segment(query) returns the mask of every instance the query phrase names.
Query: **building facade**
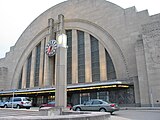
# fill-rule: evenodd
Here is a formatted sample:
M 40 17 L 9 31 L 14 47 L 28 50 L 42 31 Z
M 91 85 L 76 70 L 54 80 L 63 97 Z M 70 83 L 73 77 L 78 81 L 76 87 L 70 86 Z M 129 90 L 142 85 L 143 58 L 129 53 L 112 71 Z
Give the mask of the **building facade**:
M 27 96 L 32 98 L 36 106 L 44 102 L 50 101 L 55 99 L 55 70 L 56 72 L 55 61 L 56 55 L 52 57 L 48 57 L 45 51 L 48 41 L 52 39 L 57 39 L 59 26 L 58 15 L 63 13 L 64 17 L 64 26 L 67 37 L 67 43 L 68 47 L 67 52 L 67 99 L 68 103 L 76 104 L 81 103 L 89 99 L 97 98 L 112 101 L 110 102 L 115 102 L 122 106 L 160 106 L 160 74 L 160 14 L 149 16 L 148 11 L 146 10 L 137 12 L 135 7 L 124 9 L 116 5 L 105 0 L 68 0 L 52 7 L 36 18 L 25 30 L 19 38 L 15 45 L 11 47 L 9 52 L 7 52 L 5 58 L 0 59 L 0 99 L 13 96 Z

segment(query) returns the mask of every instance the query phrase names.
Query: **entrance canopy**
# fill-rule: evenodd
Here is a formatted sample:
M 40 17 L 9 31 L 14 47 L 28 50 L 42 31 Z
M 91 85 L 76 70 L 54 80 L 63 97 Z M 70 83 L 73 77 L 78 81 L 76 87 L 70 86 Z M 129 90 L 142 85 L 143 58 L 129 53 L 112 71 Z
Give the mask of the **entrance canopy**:
M 133 83 L 128 81 L 129 80 L 112 80 L 112 81 L 96 82 L 81 84 L 80 83 L 76 84 L 68 85 L 67 88 L 68 93 L 70 91 L 83 91 L 88 90 L 101 89 L 105 89 L 120 88 L 129 88 L 130 85 L 133 85 Z M 55 86 L 46 88 L 42 88 L 38 87 L 40 88 L 28 89 L 17 89 L 5 91 L 1 91 L 0 94 L 1 98 L 3 96 L 9 96 L 13 94 L 14 93 L 16 95 L 21 95 L 25 94 L 23 95 L 35 94 L 44 93 L 42 94 L 47 93 L 51 93 L 55 92 Z

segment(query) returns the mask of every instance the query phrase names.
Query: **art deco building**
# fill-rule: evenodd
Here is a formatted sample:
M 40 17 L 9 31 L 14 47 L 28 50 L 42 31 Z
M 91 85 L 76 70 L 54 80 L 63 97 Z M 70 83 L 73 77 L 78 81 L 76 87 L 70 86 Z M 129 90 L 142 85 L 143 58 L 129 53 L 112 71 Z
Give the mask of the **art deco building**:
M 48 41 L 52 39 L 57 39 L 59 22 L 58 19 L 58 15 L 63 14 L 64 16 L 64 26 L 67 37 L 67 43 L 68 47 L 67 52 L 67 102 L 74 104 L 82 103 L 87 100 L 97 98 L 117 103 L 121 106 L 160 106 L 160 45 L 160 14 L 150 16 L 147 10 L 141 11 L 137 11 L 135 7 L 124 9 L 116 5 L 105 0 L 68 0 L 52 7 L 47 10 L 35 19 L 24 31 L 15 44 L 6 55 L 5 58 L 0 59 L 0 99 L 5 99 L 13 96 L 27 96 L 31 98 L 36 106 L 44 102 L 50 101 L 55 99 L 55 73 L 56 69 L 55 64 L 56 55 L 49 58 L 45 51 Z

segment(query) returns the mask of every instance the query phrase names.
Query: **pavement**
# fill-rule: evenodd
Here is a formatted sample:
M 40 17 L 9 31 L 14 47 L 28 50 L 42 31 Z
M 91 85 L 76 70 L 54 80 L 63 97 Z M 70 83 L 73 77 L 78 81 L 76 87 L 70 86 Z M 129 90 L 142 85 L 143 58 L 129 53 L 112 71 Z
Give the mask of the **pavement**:
M 19 119 L 20 120 L 28 120 L 32 119 L 37 120 L 42 119 L 46 120 L 44 119 L 50 120 L 48 119 L 56 120 L 61 119 L 61 120 L 63 119 L 68 120 L 66 119 L 70 120 L 72 119 L 81 120 L 77 118 L 82 116 L 83 115 L 82 114 L 76 115 L 69 115 L 68 118 L 65 116 L 54 116 L 54 119 L 53 118 L 53 116 L 39 116 L 42 114 L 39 114 L 39 108 L 37 107 L 32 107 L 32 108 L 28 110 L 24 109 L 16 110 L 18 109 L 12 109 L 6 108 L 6 110 L 11 111 L 9 110 L 13 110 L 8 114 L 12 116 L 7 116 L 8 112 L 4 113 L 5 108 L 0 109 L 2 112 L 0 118 L 0 119 L 7 120 Z M 120 107 L 120 110 L 160 110 L 160 107 Z M 105 120 L 131 120 L 132 119 L 125 118 L 121 116 L 112 116 L 110 117 L 112 118 L 108 119 L 106 117 L 105 115 Z M 84 118 L 85 116 L 86 118 L 86 120 L 94 120 L 92 119 L 94 118 L 88 119 L 89 118 L 88 114 L 86 117 L 84 114 L 83 113 Z M 95 120 L 97 120 L 97 116 L 96 115 L 94 111 L 94 113 L 95 117 L 94 115 Z M 17 118 L 17 112 L 16 112 L 17 110 L 19 115 Z M 102 114 L 103 118 L 100 119 L 102 120 L 104 119 L 104 117 Z M 27 112 L 32 112 L 30 113 Z M 27 115 L 29 114 L 30 116 Z M 107 114 L 106 112 L 105 114 Z M 110 115 L 109 113 L 108 115 Z M 98 120 L 100 120 L 99 118 Z
M 160 110 L 160 107 L 120 107 L 120 110 Z

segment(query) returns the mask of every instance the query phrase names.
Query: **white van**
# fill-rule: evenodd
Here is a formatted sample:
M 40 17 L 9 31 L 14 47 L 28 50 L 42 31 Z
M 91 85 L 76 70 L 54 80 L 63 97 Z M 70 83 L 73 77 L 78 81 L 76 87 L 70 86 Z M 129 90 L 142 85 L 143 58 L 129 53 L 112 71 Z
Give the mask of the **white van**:
M 10 101 L 5 102 L 5 103 L 4 107 L 7 108 L 12 108 L 12 107 L 20 109 L 21 108 L 31 109 L 29 108 L 33 105 L 32 104 L 31 100 L 27 97 L 14 97 L 9 100 Z

